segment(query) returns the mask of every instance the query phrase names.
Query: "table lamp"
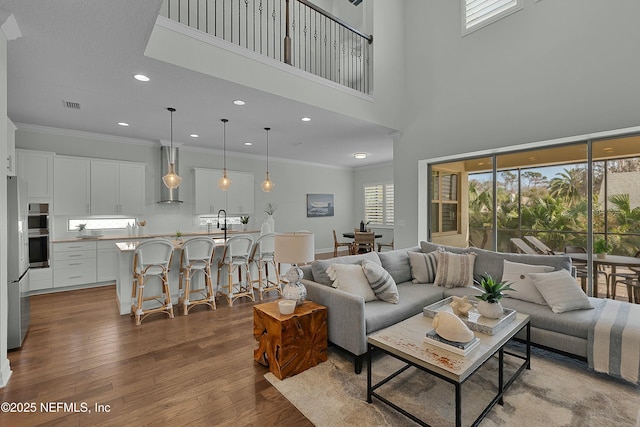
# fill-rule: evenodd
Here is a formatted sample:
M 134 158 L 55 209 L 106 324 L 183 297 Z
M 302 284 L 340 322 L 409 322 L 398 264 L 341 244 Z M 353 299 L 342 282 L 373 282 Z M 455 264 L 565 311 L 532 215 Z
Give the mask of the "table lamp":
M 307 232 L 292 232 L 288 233 L 277 233 L 274 238 L 275 242 L 275 251 L 274 253 L 275 261 L 279 263 L 288 263 L 292 265 L 284 277 L 289 281 L 284 287 L 282 293 L 284 299 L 295 300 L 297 306 L 302 305 L 306 297 L 306 289 L 300 280 L 303 276 L 303 272 L 297 265 L 313 261 L 315 257 L 314 248 L 314 234 Z

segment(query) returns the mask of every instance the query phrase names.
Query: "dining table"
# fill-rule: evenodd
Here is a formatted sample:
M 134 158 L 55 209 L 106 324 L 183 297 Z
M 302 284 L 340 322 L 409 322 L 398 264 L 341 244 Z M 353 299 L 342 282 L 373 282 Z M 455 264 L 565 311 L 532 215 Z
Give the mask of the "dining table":
M 353 232 L 346 232 L 342 234 L 344 236 L 342 237 L 353 239 L 355 238 L 355 233 Z M 381 234 L 375 234 L 374 237 L 376 238 L 380 238 L 384 236 Z
M 598 293 L 598 266 L 610 266 L 612 274 L 616 273 L 616 267 L 635 267 L 640 268 L 640 258 L 631 256 L 606 254 L 604 257 L 598 257 L 597 254 L 592 254 L 591 259 L 593 266 L 593 296 L 597 297 Z M 588 262 L 589 255 L 585 253 L 568 253 L 572 260 L 584 262 Z

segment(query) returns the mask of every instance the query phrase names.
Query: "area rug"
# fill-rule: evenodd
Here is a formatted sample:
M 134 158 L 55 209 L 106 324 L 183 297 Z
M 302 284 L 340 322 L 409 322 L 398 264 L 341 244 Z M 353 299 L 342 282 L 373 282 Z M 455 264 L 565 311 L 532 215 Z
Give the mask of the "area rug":
M 547 351 L 533 348 L 531 370 L 525 370 L 506 393 L 503 406 L 495 405 L 480 426 L 636 426 L 640 408 L 640 387 L 590 371 L 585 363 Z M 354 374 L 352 359 L 338 350 L 330 348 L 328 361 L 282 381 L 269 372 L 265 378 L 316 426 L 412 426 L 417 424 L 375 398 L 372 404 L 366 403 L 366 361 L 361 375 Z M 376 391 L 434 427 L 455 425 L 454 386 L 415 368 L 410 368 Z M 493 357 L 462 386 L 462 401 L 463 425 L 470 426 L 497 391 L 497 358 Z M 373 363 L 374 382 L 402 367 L 402 362 L 381 353 L 375 355 Z M 505 375 L 507 379 L 520 361 L 505 355 Z

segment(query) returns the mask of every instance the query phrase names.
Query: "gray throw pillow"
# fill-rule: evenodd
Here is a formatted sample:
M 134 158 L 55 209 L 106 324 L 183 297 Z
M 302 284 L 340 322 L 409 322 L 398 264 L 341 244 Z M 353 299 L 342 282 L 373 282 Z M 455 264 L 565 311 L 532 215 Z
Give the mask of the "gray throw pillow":
M 332 285 L 332 281 L 327 274 L 326 271 L 332 264 L 356 264 L 360 265 L 363 259 L 367 259 L 380 265 L 380 259 L 377 252 L 367 252 L 369 253 L 332 258 L 324 260 L 316 260 L 311 263 L 311 267 L 313 275 L 313 281 L 322 284 L 330 286 Z
M 373 291 L 378 298 L 384 301 L 397 304 L 399 300 L 399 295 L 396 283 L 389 273 L 379 265 L 366 259 L 362 261 L 362 269 Z
M 436 251 L 428 253 L 408 252 L 409 259 L 411 267 L 412 283 L 434 283 L 436 274 L 437 262 L 437 255 Z

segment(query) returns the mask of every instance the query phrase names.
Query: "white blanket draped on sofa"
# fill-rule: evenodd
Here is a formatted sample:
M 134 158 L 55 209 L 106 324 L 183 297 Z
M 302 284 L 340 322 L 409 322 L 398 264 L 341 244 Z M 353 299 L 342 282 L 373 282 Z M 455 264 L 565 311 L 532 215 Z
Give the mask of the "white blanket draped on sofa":
M 589 367 L 597 371 L 621 378 L 636 384 L 640 384 L 640 305 L 636 305 L 613 300 L 607 300 L 599 317 L 590 330 L 588 336 L 588 359 Z

